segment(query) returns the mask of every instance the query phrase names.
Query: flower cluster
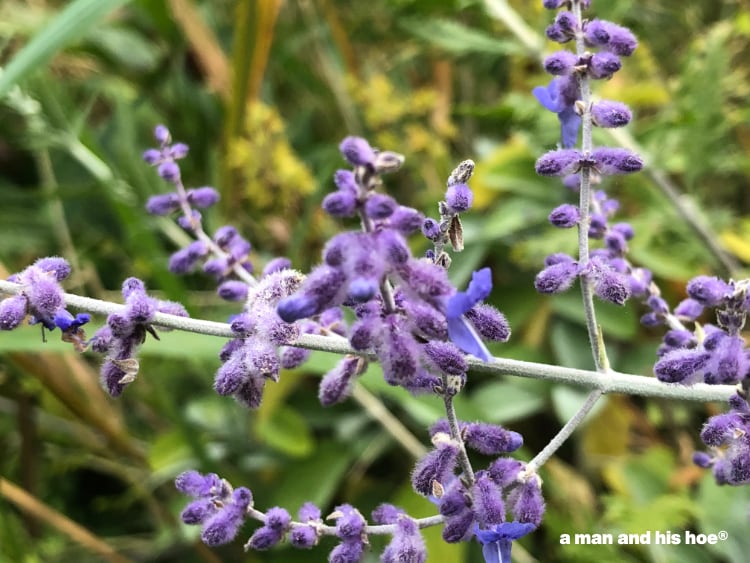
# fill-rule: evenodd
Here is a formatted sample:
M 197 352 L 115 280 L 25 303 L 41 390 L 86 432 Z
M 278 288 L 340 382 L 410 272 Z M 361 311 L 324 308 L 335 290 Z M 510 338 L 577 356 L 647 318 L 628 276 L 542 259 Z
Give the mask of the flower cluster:
M 22 285 L 19 294 L 8 297 L 0 301 L 0 330 L 6 331 L 15 329 L 28 317 L 29 325 L 40 324 L 49 331 L 60 328 L 63 341 L 72 343 L 77 351 L 83 351 L 86 346 L 85 333 L 81 327 L 90 321 L 89 313 L 80 313 L 75 316 L 65 308 L 64 296 L 60 283 L 70 275 L 71 269 L 67 261 L 60 257 L 46 257 L 38 260 L 21 272 L 11 275 L 7 281 Z
M 244 301 L 247 296 L 247 285 L 255 283 L 251 275 L 253 267 L 249 257 L 252 246 L 233 226 L 223 226 L 217 229 L 212 237 L 203 231 L 201 213 L 195 208 L 204 209 L 210 207 L 219 201 L 219 193 L 209 186 L 191 189 L 185 189 L 177 160 L 186 157 L 189 147 L 183 143 L 172 143 L 170 132 L 164 125 L 158 125 L 154 134 L 160 147 L 146 150 L 142 156 L 145 161 L 156 168 L 160 176 L 174 187 L 174 191 L 150 197 L 146 205 L 147 212 L 156 215 L 169 215 L 179 210 L 178 224 L 197 239 L 171 255 L 169 263 L 169 270 L 177 274 L 186 274 L 202 264 L 203 271 L 212 276 L 219 282 L 218 293 L 221 298 L 231 301 Z M 240 278 L 241 282 L 231 278 Z
M 750 373 L 750 357 L 743 338 L 740 334 L 750 307 L 748 296 L 748 281 L 736 282 L 732 281 L 726 282 L 716 277 L 700 276 L 691 280 L 687 286 L 688 297 L 676 307 L 674 313 L 670 314 L 667 305 L 663 301 L 657 304 L 651 314 L 659 321 L 666 322 L 673 317 L 693 322 L 707 309 L 715 310 L 716 324 L 696 325 L 695 331 L 682 327 L 675 327 L 668 331 L 659 350 L 660 358 L 653 369 L 661 381 L 689 384 L 701 381 L 711 384 L 729 384 L 740 383 L 746 387 Z
M 718 484 L 739 485 L 750 484 L 750 405 L 745 395 L 738 393 L 729 400 L 730 411 L 710 418 L 705 425 L 701 433 L 701 438 L 705 445 L 712 449 L 713 455 L 702 452 L 694 453 L 693 460 L 698 466 L 706 468 L 711 467 L 716 480 Z
M 435 263 L 436 254 L 423 260 L 413 257 L 404 237 L 422 227 L 436 244 L 445 236 L 455 240 L 457 235 L 448 235 L 458 222 L 457 214 L 470 208 L 472 196 L 468 186 L 454 172 L 441 208 L 442 223 L 433 225 L 413 209 L 399 205 L 393 198 L 375 191 L 381 182 L 381 174 L 399 169 L 404 158 L 392 152 L 375 150 L 363 139 L 349 136 L 340 144 L 341 152 L 354 170 L 338 170 L 334 177 L 338 190 L 324 198 L 323 207 L 329 214 L 340 217 L 359 216 L 363 230 L 338 233 L 323 249 L 323 263 L 309 274 L 297 293 L 278 302 L 277 312 L 287 323 L 315 317 L 342 305 L 352 307 L 356 318 L 347 335 L 352 347 L 359 352 L 372 351 L 381 363 L 386 381 L 393 385 L 401 385 L 413 392 L 434 391 L 441 387 L 441 377 L 450 376 L 454 393 L 461 388 L 467 367 L 463 351 L 487 360 L 489 356 L 481 338 L 505 341 L 510 332 L 504 317 L 492 307 L 480 303 L 492 289 L 489 269 L 476 273 L 467 293 L 458 292 L 448 280 L 445 268 Z M 345 357 L 323 380 L 320 395 L 322 404 L 332 404 L 346 397 L 352 381 L 364 368 L 363 361 Z
M 107 355 L 100 372 L 103 387 L 114 397 L 119 396 L 128 384 L 134 382 L 139 370 L 139 363 L 136 357 L 138 349 L 149 333 L 158 339 L 158 335 L 151 323 L 156 312 L 186 317 L 188 313 L 182 305 L 175 302 L 158 300 L 147 295 L 144 282 L 132 276 L 124 281 L 122 287 L 122 294 L 125 301 L 125 310 L 121 313 L 114 313 L 108 316 L 106 324 L 94 334 L 90 341 L 91 350 Z
M 583 150 L 574 149 L 581 121 L 601 127 L 618 127 L 626 125 L 631 119 L 630 110 L 622 103 L 610 101 L 590 102 L 589 79 L 608 78 L 621 67 L 620 57 L 631 55 L 637 44 L 631 32 L 615 24 L 598 19 L 583 20 L 570 11 L 561 10 L 547 30 L 547 37 L 559 43 L 576 40 L 577 52 L 559 51 L 547 57 L 544 64 L 546 71 L 556 76 L 548 86 L 535 88 L 533 93 L 544 107 L 557 113 L 562 125 L 562 149 L 550 151 L 536 161 L 536 172 L 544 176 L 561 176 L 565 185 L 577 190 L 585 179 L 586 191 L 581 193 L 581 205 L 563 204 L 554 209 L 549 216 L 550 223 L 557 228 L 579 227 L 587 230 L 588 238 L 602 240 L 605 246 L 594 251 L 581 263 L 568 255 L 559 253 L 546 257 L 544 269 L 536 276 L 535 286 L 539 292 L 547 294 L 562 292 L 570 288 L 578 277 L 585 277 L 599 298 L 622 306 L 632 294 L 642 295 L 644 272 L 631 266 L 625 258 L 628 240 L 633 237 L 633 230 L 628 223 L 608 223 L 620 204 L 601 190 L 588 196 L 589 185 L 600 183 L 603 176 L 638 172 L 644 164 L 637 155 L 625 149 L 608 147 L 587 148 L 591 139 L 586 139 Z M 545 2 L 545 7 L 555 9 L 568 3 Z M 597 52 L 582 51 L 583 47 L 597 47 Z
M 474 536 L 482 543 L 486 561 L 510 561 L 511 542 L 534 529 L 540 524 L 545 507 L 541 492 L 541 481 L 536 474 L 528 470 L 524 463 L 511 458 L 501 457 L 492 462 L 487 469 L 477 472 L 471 483 L 456 475 L 461 448 L 465 446 L 486 455 L 494 456 L 513 452 L 524 443 L 519 434 L 495 425 L 483 423 L 459 423 L 461 441 L 450 438 L 448 421 L 441 420 L 431 427 L 431 432 L 434 449 L 418 462 L 412 474 L 412 486 L 416 492 L 434 499 L 444 520 L 443 537 L 447 542 L 463 541 Z

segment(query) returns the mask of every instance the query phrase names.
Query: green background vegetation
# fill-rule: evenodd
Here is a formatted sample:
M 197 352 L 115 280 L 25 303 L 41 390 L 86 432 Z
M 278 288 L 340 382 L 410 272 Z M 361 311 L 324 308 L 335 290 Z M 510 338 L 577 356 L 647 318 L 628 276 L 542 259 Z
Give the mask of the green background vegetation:
M 141 276 L 156 294 L 185 303 L 193 316 L 223 321 L 234 311 L 213 295 L 213 282 L 198 274 L 177 278 L 166 271 L 167 258 L 187 237 L 168 220 L 145 215 L 145 199 L 168 188 L 139 158 L 158 122 L 192 147 L 182 169 L 189 186 L 216 185 L 223 201 L 205 217 L 209 229 L 232 222 L 254 242 L 258 266 L 277 254 L 288 255 L 301 270 L 317 262 L 321 244 L 342 226 L 320 214 L 318 203 L 332 186 L 331 174 L 341 163 L 336 144 L 347 134 L 365 135 L 376 146 L 406 154 L 405 169 L 387 180 L 388 192 L 434 216 L 450 169 L 463 158 L 476 160 L 475 209 L 465 217 L 466 251 L 455 257 L 451 275 L 461 285 L 479 265 L 491 265 L 496 284 L 491 301 L 507 314 L 514 331 L 511 343 L 492 347 L 497 355 L 576 367 L 592 367 L 577 291 L 551 298 L 536 296 L 531 283 L 546 253 L 575 250 L 575 234 L 546 225 L 548 210 L 575 197 L 553 180 L 535 177 L 533 163 L 559 137 L 556 116 L 540 107 L 529 91 L 548 80 L 539 67 L 540 55 L 556 48 L 540 38 L 552 15 L 536 0 L 286 0 L 73 0 L 3 0 L 0 7 L 0 160 L 0 268 L 16 272 L 41 255 L 62 254 L 76 266 L 67 291 L 119 301 L 119 284 L 129 275 Z M 106 397 L 98 386 L 98 357 L 77 355 L 51 335 L 45 344 L 36 328 L 0 334 L 0 560 L 14 562 L 108 560 L 91 546 L 98 539 L 132 561 L 324 561 L 333 540 L 311 553 L 280 547 L 266 553 L 243 554 L 241 547 L 253 528 L 246 524 L 236 544 L 210 551 L 177 519 L 185 500 L 172 489 L 173 476 L 190 467 L 213 472 L 253 489 L 259 508 L 281 505 L 291 510 L 311 499 L 327 510 L 346 499 L 366 512 L 382 501 L 395 502 L 417 516 L 432 514 L 434 507 L 411 492 L 407 478 L 418 450 L 399 445 L 382 421 L 353 401 L 326 410 L 316 400 L 316 381 L 336 360 L 323 354 L 268 388 L 263 406 L 253 414 L 211 391 L 220 340 L 173 332 L 143 347 L 140 377 L 118 401 Z M 632 261 L 653 270 L 668 301 L 677 303 L 690 276 L 727 272 L 670 204 L 653 179 L 655 171 L 676 184 L 687 203 L 729 251 L 741 277 L 750 258 L 750 80 L 750 6 L 747 1 L 593 1 L 594 15 L 630 26 L 642 43 L 613 80 L 595 84 L 596 96 L 627 102 L 636 114 L 628 133 L 639 142 L 650 171 L 604 184 L 622 204 L 618 219 L 633 223 Z M 548 508 L 543 527 L 513 548 L 517 561 L 745 562 L 750 551 L 750 488 L 720 488 L 690 461 L 702 422 L 722 405 L 686 404 L 612 395 L 542 471 Z M 584 391 L 531 380 L 474 376 L 458 403 L 459 417 L 506 424 L 524 435 L 526 459 L 541 449 L 584 398 Z M 600 305 L 601 323 L 615 370 L 650 376 L 660 331 L 638 328 L 641 306 L 633 301 L 623 309 Z M 730 539 L 715 546 L 559 546 L 559 534 L 582 532 L 728 531 Z M 375 366 L 362 382 L 422 443 L 427 443 L 426 426 L 440 416 L 440 403 L 386 387 Z M 427 533 L 431 562 L 481 562 L 478 545 L 447 546 L 435 528 Z M 32 517 L 19 500 L 38 502 L 43 514 L 59 513 L 89 530 L 93 538 L 82 545 L 62 522 Z M 528 28 L 507 26 L 508 6 Z M 610 136 L 597 130 L 596 143 L 613 143 Z

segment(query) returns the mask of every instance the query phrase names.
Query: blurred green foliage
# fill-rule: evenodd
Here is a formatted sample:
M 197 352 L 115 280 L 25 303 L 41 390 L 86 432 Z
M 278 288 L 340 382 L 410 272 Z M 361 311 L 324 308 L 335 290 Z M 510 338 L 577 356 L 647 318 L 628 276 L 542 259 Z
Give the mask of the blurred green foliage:
M 550 208 L 573 197 L 555 182 L 534 176 L 534 159 L 557 142 L 557 118 L 537 105 L 529 90 L 546 82 L 537 52 L 493 14 L 492 5 L 510 5 L 539 37 L 551 18 L 538 1 L 422 0 L 202 0 L 5 0 L 0 5 L 0 93 L 0 265 L 12 273 L 42 255 L 63 254 L 76 268 L 67 290 L 115 300 L 122 279 L 136 274 L 161 294 L 186 304 L 193 315 L 224 321 L 233 311 L 212 295 L 212 282 L 197 274 L 176 279 L 165 269 L 169 254 L 187 238 L 167 220 L 145 216 L 146 198 L 167 189 L 139 157 L 159 122 L 192 147 L 182 173 L 191 185 L 216 185 L 223 204 L 205 217 L 210 229 L 231 221 L 246 232 L 256 246 L 258 266 L 273 255 L 286 254 L 302 269 L 316 263 L 322 243 L 340 227 L 317 210 L 340 160 L 336 143 L 349 133 L 407 155 L 405 170 L 388 180 L 388 192 L 434 216 L 448 173 L 460 159 L 474 158 L 476 210 L 465 217 L 466 252 L 454 258 L 452 277 L 461 285 L 478 265 L 492 265 L 495 278 L 494 303 L 507 314 L 514 330 L 512 342 L 492 348 L 497 355 L 577 367 L 592 366 L 577 294 L 541 299 L 530 285 L 546 253 L 575 250 L 575 234 L 557 231 L 545 224 Z M 407 479 L 414 460 L 374 418 L 353 402 L 323 410 L 316 401 L 316 381 L 336 360 L 323 354 L 269 388 L 263 407 L 253 414 L 211 392 L 220 341 L 188 334 L 168 334 L 144 347 L 140 378 L 119 401 L 109 399 L 97 388 L 97 358 L 76 356 L 52 337 L 46 344 L 32 328 L 0 335 L 0 475 L 82 526 L 131 561 L 323 561 L 325 546 L 311 555 L 284 547 L 242 556 L 241 543 L 212 551 L 202 548 L 195 529 L 178 524 L 183 501 L 171 487 L 173 476 L 188 467 L 217 473 L 253 489 L 259 508 L 280 504 L 294 511 L 306 499 L 328 508 L 347 499 L 366 513 L 382 501 L 395 502 L 421 517 L 435 508 L 411 492 Z M 543 527 L 513 550 L 519 561 L 747 561 L 749 490 L 719 488 L 689 461 L 701 422 L 721 408 L 612 396 L 543 470 L 548 507 Z M 750 7 L 746 1 L 593 1 L 595 15 L 632 27 L 641 47 L 613 80 L 595 85 L 597 95 L 630 103 L 636 116 L 630 131 L 644 149 L 647 161 L 682 188 L 686 199 L 741 263 L 750 262 L 748 178 L 750 174 Z M 677 301 L 689 276 L 721 270 L 719 264 L 645 173 L 604 185 L 622 204 L 619 218 L 633 223 L 632 259 L 654 271 L 668 301 Z M 458 402 L 459 417 L 503 423 L 524 434 L 528 458 L 543 447 L 584 398 L 580 391 L 528 380 L 476 376 Z M 59 527 L 35 519 L 0 495 L 0 561 L 97 561 L 104 558 Z M 639 304 L 620 309 L 601 305 L 599 315 L 615 369 L 649 376 L 659 334 L 638 328 Z M 706 533 L 728 530 L 730 539 L 716 546 L 559 546 L 560 533 L 628 533 L 686 529 Z M 374 368 L 362 380 L 419 440 L 426 441 L 425 427 L 441 414 L 437 400 L 409 396 L 384 384 Z M 427 532 L 431 561 L 479 561 L 478 545 L 447 546 L 433 528 Z M 597 131 L 597 143 L 613 142 Z

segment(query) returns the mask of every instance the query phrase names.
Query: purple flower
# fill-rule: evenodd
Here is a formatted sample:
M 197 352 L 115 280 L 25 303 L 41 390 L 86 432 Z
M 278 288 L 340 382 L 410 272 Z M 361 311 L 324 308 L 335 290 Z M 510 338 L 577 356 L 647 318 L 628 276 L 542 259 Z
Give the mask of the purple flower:
M 27 300 L 25 296 L 21 295 L 15 295 L 0 301 L 0 330 L 11 330 L 17 327 L 24 319 L 27 313 Z
M 381 563 L 425 563 L 427 556 L 426 547 L 424 541 L 414 520 L 408 517 L 402 517 L 396 521 L 396 530 L 391 541 L 386 547 L 381 556 Z
M 465 440 L 467 446 L 486 455 L 496 455 L 513 452 L 523 445 L 523 438 L 519 433 L 508 430 L 499 426 L 487 423 L 471 423 L 466 425 L 463 431 Z
M 537 274 L 534 284 L 538 292 L 545 294 L 559 293 L 565 291 L 570 288 L 578 276 L 579 270 L 578 262 L 569 259 L 548 266 Z
M 659 380 L 672 383 L 680 382 L 684 382 L 688 383 L 692 381 L 692 376 L 705 367 L 711 357 L 710 353 L 705 351 L 692 349 L 679 349 L 668 353 L 657 362 L 654 367 L 654 372 Z
M 200 208 L 207 208 L 219 201 L 219 194 L 213 187 L 203 187 L 201 188 L 191 189 L 187 191 L 187 198 L 188 202 Z
M 376 153 L 365 139 L 359 137 L 349 136 L 342 141 L 339 148 L 345 159 L 353 166 L 371 166 L 374 164 Z
M 355 377 L 361 374 L 366 367 L 366 362 L 361 358 L 357 356 L 345 356 L 337 365 L 322 378 L 319 389 L 318 397 L 322 406 L 328 407 L 347 399 L 351 392 Z
M 548 218 L 552 225 L 559 228 L 570 228 L 576 225 L 580 219 L 580 212 L 578 206 L 570 204 L 562 204 L 553 210 L 550 214 Z
M 598 79 L 604 79 L 609 78 L 621 68 L 621 61 L 618 56 L 610 52 L 602 51 L 592 55 L 589 61 L 589 71 L 592 77 Z
M 512 541 L 518 539 L 531 532 L 537 527 L 532 524 L 513 521 L 515 522 L 506 522 L 495 525 L 483 530 L 476 527 L 474 533 L 477 538 L 483 545 L 482 552 L 486 563 L 511 563 L 511 557 Z
M 578 151 L 573 149 L 562 149 L 548 152 L 540 157 L 536 162 L 535 167 L 537 174 L 544 176 L 566 176 L 575 172 L 581 167 L 582 154 Z
M 577 81 L 574 77 L 563 77 L 553 79 L 547 87 L 540 86 L 533 89 L 532 93 L 544 108 L 557 114 L 561 125 L 561 144 L 563 148 L 569 148 L 576 145 L 581 119 L 575 110 L 575 102 L 579 97 Z
M 486 527 L 496 524 L 502 523 L 505 519 L 505 506 L 500 489 L 487 473 L 486 471 L 481 471 L 476 474 L 476 479 L 472 489 L 473 507 L 477 521 L 482 527 Z
M 424 347 L 425 355 L 442 371 L 450 375 L 460 375 L 465 374 L 468 369 L 468 365 L 462 353 L 455 345 L 450 342 L 430 341 Z
M 615 128 L 624 126 L 628 124 L 632 118 L 632 114 L 629 108 L 624 104 L 620 102 L 602 100 L 593 104 L 591 110 L 593 121 L 595 125 L 605 128 Z
M 353 192 L 340 190 L 329 194 L 323 199 L 322 206 L 323 210 L 330 215 L 336 217 L 349 217 L 354 215 L 356 211 L 357 201 L 355 194 Z
M 617 175 L 633 173 L 641 170 L 643 166 L 643 161 L 638 155 L 626 149 L 618 148 L 600 147 L 592 151 L 591 157 L 595 164 L 595 168 L 602 174 L 607 175 Z
M 433 494 L 433 482 L 436 481 L 444 486 L 452 476 L 457 462 L 459 451 L 458 444 L 447 437 L 444 441 L 438 443 L 434 449 L 423 457 L 417 464 L 412 474 L 411 480 L 413 488 L 416 492 L 425 496 L 429 496 Z
M 555 76 L 564 76 L 572 74 L 579 61 L 577 55 L 567 50 L 561 50 L 549 55 L 544 61 L 543 66 L 548 73 Z
M 489 296 L 492 288 L 491 272 L 488 267 L 474 272 L 466 292 L 456 292 L 448 301 L 446 308 L 446 315 L 449 338 L 463 351 L 471 354 L 488 362 L 491 356 L 473 326 L 467 320 L 464 315 L 477 304 Z
M 462 183 L 449 185 L 445 194 L 446 202 L 452 211 L 456 213 L 466 212 L 471 207 L 473 200 L 473 193 L 467 185 Z
M 394 212 L 399 204 L 391 197 L 385 194 L 375 193 L 371 193 L 365 202 L 365 212 L 368 217 L 375 220 L 381 220 L 390 217 Z
M 721 303 L 730 291 L 729 285 L 719 278 L 707 276 L 699 276 L 689 281 L 686 288 L 688 295 L 695 301 L 704 307 L 715 307 Z
M 501 342 L 507 342 L 511 334 L 511 328 L 505 316 L 493 306 L 486 304 L 478 304 L 467 312 L 465 316 L 472 324 L 482 338 L 492 341 Z

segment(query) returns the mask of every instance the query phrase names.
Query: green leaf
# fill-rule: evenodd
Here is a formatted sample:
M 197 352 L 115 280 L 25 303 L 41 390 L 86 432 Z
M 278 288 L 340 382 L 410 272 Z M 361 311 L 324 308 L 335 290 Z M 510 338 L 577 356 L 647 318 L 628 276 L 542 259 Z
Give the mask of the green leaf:
M 82 37 L 89 30 L 93 28 L 114 9 L 128 2 L 130 0 L 76 0 L 71 3 L 48 25 L 27 44 L 10 62 L 0 76 L 0 97 L 4 96 L 12 86 L 21 80 L 30 73 L 44 65 L 58 52 Z
M 259 438 L 271 447 L 285 454 L 295 457 L 304 457 L 310 455 L 314 448 L 314 440 L 307 422 L 296 410 L 286 406 L 281 406 L 273 410 L 271 416 L 259 422 L 255 429 Z
M 527 417 L 540 411 L 544 406 L 546 400 L 545 383 L 536 381 L 517 381 L 513 381 L 489 383 L 478 388 L 470 395 L 470 401 L 479 413 L 483 420 L 493 423 L 505 423 Z
M 430 44 L 456 55 L 475 53 L 497 55 L 503 55 L 521 52 L 520 46 L 516 42 L 499 40 L 483 32 L 453 21 L 440 19 L 414 19 L 410 18 L 402 22 L 401 27 L 415 36 Z
M 750 535 L 748 535 L 748 506 L 750 506 L 750 487 L 746 486 L 735 487 L 717 485 L 712 474 L 708 471 L 700 485 L 698 496 L 698 512 L 697 516 L 700 532 L 706 534 L 718 534 L 723 531 L 728 533 L 728 538 L 712 546 L 707 546 L 710 550 L 723 555 L 733 563 L 745 563 L 750 552 Z
M 634 303 L 629 303 L 622 307 L 597 300 L 595 301 L 597 320 L 602 328 L 604 335 L 623 340 L 630 340 L 636 335 L 639 325 Z M 585 316 L 581 302 L 580 292 L 571 291 L 565 294 L 554 296 L 550 298 L 551 305 L 554 312 L 565 318 L 585 324 Z M 582 342 L 581 346 L 587 346 L 587 342 Z

